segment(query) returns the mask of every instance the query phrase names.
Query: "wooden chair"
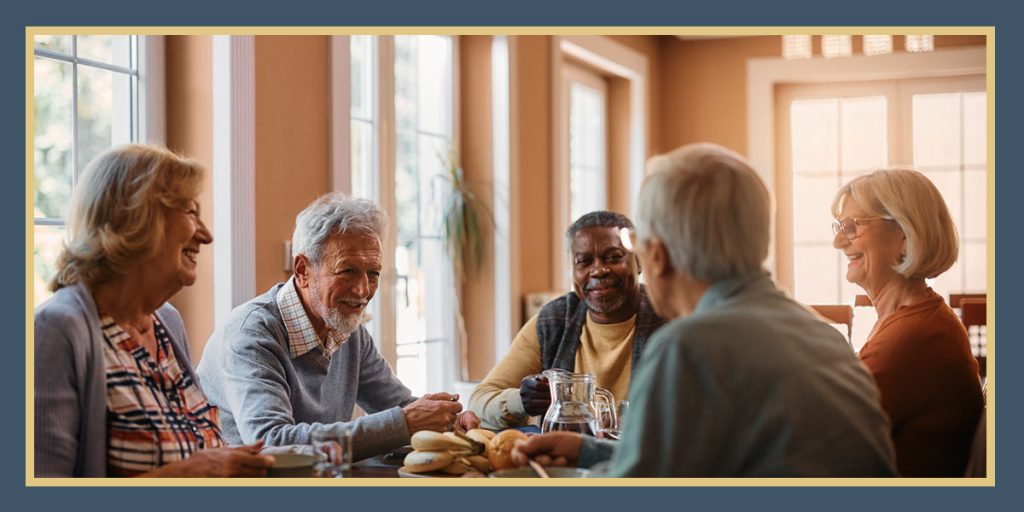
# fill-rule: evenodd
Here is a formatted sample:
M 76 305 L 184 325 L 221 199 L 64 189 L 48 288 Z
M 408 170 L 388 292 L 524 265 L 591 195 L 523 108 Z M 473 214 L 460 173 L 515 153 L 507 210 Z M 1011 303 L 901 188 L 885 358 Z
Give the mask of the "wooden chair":
M 986 293 L 965 293 L 963 294 L 949 294 L 949 304 L 951 308 L 957 309 L 961 308 L 962 301 L 966 299 L 973 300 L 981 299 L 984 300 L 986 299 Z
M 870 307 L 873 305 L 871 299 L 866 295 L 862 294 L 858 294 L 855 298 L 854 307 Z
M 983 350 L 985 346 L 985 335 L 981 332 L 987 323 L 987 302 L 985 296 L 978 298 L 961 298 L 958 303 L 961 319 L 967 331 L 974 352 L 979 365 L 979 372 L 982 377 L 986 377 L 986 364 L 987 354 Z
M 839 324 L 847 325 L 847 340 L 852 343 L 853 309 L 850 305 L 811 305 L 810 307 L 821 316 L 832 323 Z

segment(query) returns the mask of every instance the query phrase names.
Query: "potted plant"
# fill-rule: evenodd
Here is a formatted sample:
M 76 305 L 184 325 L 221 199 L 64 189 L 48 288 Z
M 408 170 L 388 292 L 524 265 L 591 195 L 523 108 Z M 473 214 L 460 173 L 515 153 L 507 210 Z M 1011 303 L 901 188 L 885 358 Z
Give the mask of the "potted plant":
M 452 264 L 456 303 L 455 307 L 457 332 L 456 338 L 459 354 L 461 380 L 468 380 L 468 336 L 461 308 L 461 292 L 463 283 L 469 278 L 473 277 L 482 267 L 484 253 L 483 239 L 481 229 L 485 224 L 494 227 L 493 215 L 489 207 L 474 190 L 481 184 L 466 180 L 463 169 L 458 165 L 456 146 L 453 144 L 447 156 L 437 155 L 443 161 L 446 173 L 437 177 L 445 182 L 441 223 L 441 231 L 446 252 Z

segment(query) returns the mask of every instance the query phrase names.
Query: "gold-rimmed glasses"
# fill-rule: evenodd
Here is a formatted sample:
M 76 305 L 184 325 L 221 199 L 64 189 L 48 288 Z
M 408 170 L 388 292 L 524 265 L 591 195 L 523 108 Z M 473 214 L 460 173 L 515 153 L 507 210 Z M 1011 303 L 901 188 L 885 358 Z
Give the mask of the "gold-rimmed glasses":
M 832 222 L 833 235 L 837 235 L 841 230 L 848 239 L 852 240 L 858 236 L 858 226 L 880 220 L 891 221 L 895 219 L 888 217 L 877 216 L 873 217 L 848 217 L 840 221 Z

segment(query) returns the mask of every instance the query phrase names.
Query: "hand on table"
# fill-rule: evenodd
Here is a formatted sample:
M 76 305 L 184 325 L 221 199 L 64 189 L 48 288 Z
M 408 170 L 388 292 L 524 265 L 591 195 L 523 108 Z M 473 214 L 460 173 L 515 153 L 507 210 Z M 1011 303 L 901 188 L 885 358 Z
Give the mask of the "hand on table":
M 534 435 L 525 440 L 517 441 L 512 452 L 512 458 L 518 465 L 523 466 L 528 464 L 528 460 L 532 459 L 544 466 L 575 466 L 578 460 L 583 438 L 579 433 L 567 432 L 552 432 L 544 434 Z

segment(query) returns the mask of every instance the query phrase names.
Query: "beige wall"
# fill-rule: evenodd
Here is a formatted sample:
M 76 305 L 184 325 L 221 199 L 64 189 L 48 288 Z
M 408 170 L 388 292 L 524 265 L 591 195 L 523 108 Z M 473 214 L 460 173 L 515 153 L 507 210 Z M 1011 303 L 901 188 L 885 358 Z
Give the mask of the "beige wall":
M 329 190 L 330 159 L 329 56 L 329 38 L 325 36 L 258 36 L 255 40 L 255 91 L 256 111 L 255 150 L 256 170 L 255 193 L 255 280 L 257 293 L 261 293 L 290 275 L 283 270 L 283 243 L 291 239 L 295 216 L 315 198 Z
M 491 36 L 461 36 L 460 41 L 460 126 L 459 145 L 461 161 L 467 182 L 476 184 L 474 190 L 488 207 L 492 207 L 493 162 L 492 121 Z M 482 379 L 494 364 L 494 308 L 493 228 L 484 221 L 481 225 L 484 266 L 474 275 L 469 276 L 462 288 L 461 305 L 468 337 L 467 342 L 468 369 L 463 377 L 473 380 Z
M 766 36 L 725 39 L 683 41 L 673 37 L 660 37 L 660 106 L 654 110 L 659 111 L 660 119 L 658 154 L 684 144 L 696 142 L 714 142 L 733 149 L 743 154 L 747 154 L 746 61 L 752 58 L 780 57 L 781 41 L 780 36 Z M 984 36 L 935 36 L 936 48 L 984 44 Z M 894 49 L 903 48 L 903 37 L 895 36 Z M 815 55 L 820 55 L 820 38 L 815 37 Z M 860 52 L 860 38 L 854 37 L 854 52 Z
M 198 160 L 208 169 L 204 188 L 199 197 L 202 218 L 212 230 L 213 215 L 212 172 L 213 151 L 212 144 L 212 41 L 210 36 L 167 36 L 166 41 L 166 128 L 168 147 Z M 199 257 L 195 284 L 180 291 L 171 301 L 179 310 L 184 320 L 194 363 L 198 363 L 203 348 L 214 327 L 213 298 L 213 253 L 222 241 L 214 240 L 214 245 L 203 247 Z

